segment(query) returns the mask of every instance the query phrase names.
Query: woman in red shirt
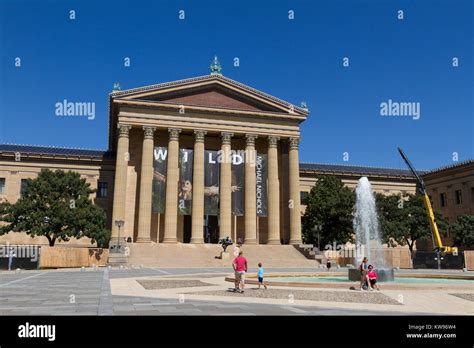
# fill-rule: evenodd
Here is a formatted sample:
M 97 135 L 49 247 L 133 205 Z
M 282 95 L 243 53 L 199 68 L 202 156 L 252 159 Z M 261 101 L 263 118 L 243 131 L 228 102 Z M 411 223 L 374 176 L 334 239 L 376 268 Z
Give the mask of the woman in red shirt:
M 370 286 L 370 290 L 373 290 L 374 286 L 378 289 L 376 290 L 380 290 L 380 289 L 377 283 L 377 275 L 372 265 L 369 265 L 367 275 L 369 286 Z

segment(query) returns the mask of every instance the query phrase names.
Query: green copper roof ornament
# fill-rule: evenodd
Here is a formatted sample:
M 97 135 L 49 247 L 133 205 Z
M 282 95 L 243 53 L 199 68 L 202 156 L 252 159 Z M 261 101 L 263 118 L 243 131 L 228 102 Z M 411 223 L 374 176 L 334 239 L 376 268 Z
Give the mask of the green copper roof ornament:
M 216 55 L 215 55 L 213 60 L 210 66 L 211 75 L 222 75 L 221 71 L 222 69 L 221 65 Z
M 300 104 L 300 106 L 302 109 L 309 110 L 306 102 L 302 101 Z
M 114 83 L 113 87 L 113 91 L 120 91 L 121 89 L 120 85 L 117 81 L 116 83 Z

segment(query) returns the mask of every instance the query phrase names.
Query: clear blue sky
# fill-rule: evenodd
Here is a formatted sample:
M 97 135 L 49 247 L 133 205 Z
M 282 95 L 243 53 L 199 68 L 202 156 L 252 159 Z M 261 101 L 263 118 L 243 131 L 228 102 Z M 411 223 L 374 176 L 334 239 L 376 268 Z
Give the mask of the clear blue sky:
M 345 1 L 90 1 L 24 1 L 0 0 L 0 143 L 10 143 L 106 149 L 107 145 L 107 97 L 115 81 L 124 89 L 208 74 L 208 67 L 214 54 L 218 55 L 226 76 L 296 104 L 306 100 L 312 114 L 302 127 L 300 161 L 391 167 L 405 167 L 395 148 L 402 146 L 418 169 L 427 169 L 452 163 L 452 152 L 458 152 L 460 160 L 474 157 L 473 26 L 473 0 Z M 62 99 L 96 103 L 96 119 L 88 121 L 86 117 L 56 117 L 54 104 Z M 380 117 L 380 103 L 389 99 L 401 102 L 420 102 L 422 116 L 416 121 L 408 117 Z M 123 57 L 131 57 L 131 68 L 123 67 Z M 342 57 L 350 57 L 349 69 L 342 66 Z M 459 57 L 459 67 L 452 68 L 452 57 Z M 240 68 L 233 67 L 234 56 L 240 58 Z M 76 10 L 76 20 L 69 20 L 70 9 Z M 404 20 L 397 20 L 398 9 L 404 10 Z M 288 20 L 288 10 L 294 10 L 295 20 Z M 15 57 L 21 57 L 21 68 L 15 67 Z M 185 20 L 178 19 L 179 10 L 185 10 Z M 349 162 L 343 162 L 343 152 L 349 152 Z

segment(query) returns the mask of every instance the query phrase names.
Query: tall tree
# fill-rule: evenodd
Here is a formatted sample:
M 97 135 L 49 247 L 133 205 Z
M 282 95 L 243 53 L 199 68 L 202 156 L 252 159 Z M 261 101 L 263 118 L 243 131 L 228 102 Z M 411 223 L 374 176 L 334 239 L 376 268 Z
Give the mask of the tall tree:
M 422 239 L 431 239 L 432 233 L 430 228 L 429 221 L 423 202 L 423 197 L 420 195 L 408 195 L 403 198 L 399 195 L 395 195 L 385 196 L 377 193 L 376 198 L 383 241 L 392 247 L 407 245 L 410 251 L 413 260 L 414 254 L 414 249 L 416 241 Z M 440 215 L 435 213 L 436 222 L 441 234 L 446 234 L 448 227 L 448 222 Z
M 354 191 L 344 185 L 341 180 L 334 176 L 322 176 L 317 179 L 317 182 L 307 197 L 307 207 L 302 221 L 303 233 L 303 238 L 306 243 L 318 244 L 318 231 L 315 226 L 321 226 L 319 233 L 319 240 L 322 250 L 325 245 L 336 243 L 342 244 L 353 241 L 353 218 L 352 214 L 355 201 L 355 195 Z
M 474 247 L 474 215 L 459 215 L 455 223 L 453 223 L 451 227 L 451 231 L 453 232 L 455 245 L 465 248 L 469 248 Z
M 90 185 L 75 172 L 53 171 L 44 168 L 36 178 L 28 180 L 26 190 L 14 205 L 8 202 L 0 203 L 0 221 L 6 222 L 0 228 L 0 234 L 15 232 L 25 232 L 32 237 L 37 236 L 43 236 L 47 238 L 50 246 L 54 246 L 56 241 L 67 241 L 73 237 L 78 239 L 84 237 L 91 237 L 91 243 L 97 242 L 99 247 L 107 246 L 110 239 L 110 231 L 105 229 L 106 219 L 104 211 L 93 203 L 89 197 L 94 191 L 90 189 Z

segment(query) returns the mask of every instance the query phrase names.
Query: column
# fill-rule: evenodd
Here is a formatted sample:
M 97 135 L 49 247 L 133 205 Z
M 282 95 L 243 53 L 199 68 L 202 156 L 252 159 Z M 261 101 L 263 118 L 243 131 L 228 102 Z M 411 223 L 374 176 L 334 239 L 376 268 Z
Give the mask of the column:
M 268 152 L 268 220 L 268 237 L 267 244 L 281 244 L 280 239 L 280 199 L 278 169 L 278 149 L 277 149 L 279 137 L 271 136 L 268 139 L 269 143 Z
M 179 161 L 179 134 L 182 129 L 169 128 L 169 140 L 167 154 L 167 167 L 166 190 L 165 219 L 165 226 L 163 243 L 177 243 L 177 223 L 178 201 L 178 191 L 179 169 L 178 165 Z
M 206 131 L 200 130 L 195 130 L 194 132 L 195 136 L 194 149 L 193 173 L 192 194 L 192 233 L 190 243 L 204 243 L 203 234 L 204 200 L 204 163 L 205 137 Z
M 300 200 L 300 189 L 299 166 L 299 151 L 298 153 L 299 138 L 290 138 L 289 141 L 289 197 L 293 204 L 292 208 L 290 208 L 290 244 L 302 244 L 301 231 L 301 223 Z
M 138 229 L 137 242 L 151 242 L 151 220 L 152 198 L 153 163 L 153 157 L 154 137 L 155 127 L 143 126 L 144 134 L 142 149 L 141 175 L 140 184 L 140 196 L 138 222 Z
M 114 197 L 112 217 L 112 239 L 118 238 L 119 229 L 115 224 L 115 221 L 120 220 L 125 221 L 125 207 L 126 197 L 127 175 L 129 156 L 129 132 L 132 127 L 128 125 L 118 124 L 119 133 L 118 136 L 115 177 L 114 186 Z M 125 226 L 120 229 L 121 236 L 125 236 L 124 229 Z
M 231 164 L 232 166 L 231 149 L 231 138 L 233 133 L 222 132 L 221 154 L 220 175 L 220 238 L 231 237 L 232 225 L 232 191 L 231 189 L 232 181 Z
M 246 141 L 245 164 L 245 206 L 244 210 L 245 216 L 245 237 L 244 242 L 247 244 L 257 244 L 256 235 L 256 168 L 255 163 L 256 159 L 255 148 L 255 140 L 258 136 L 251 134 L 246 134 Z

